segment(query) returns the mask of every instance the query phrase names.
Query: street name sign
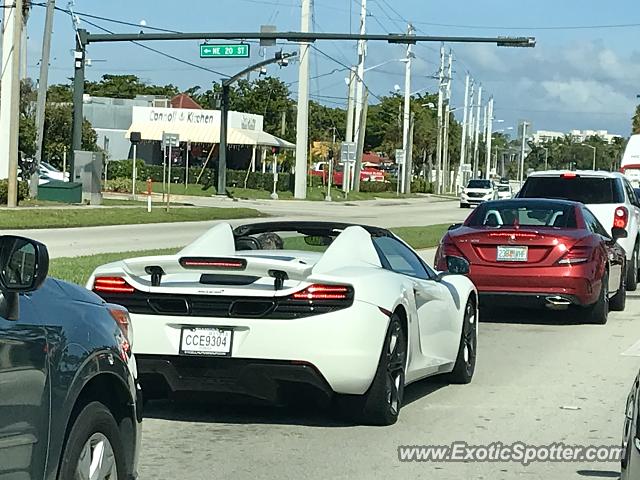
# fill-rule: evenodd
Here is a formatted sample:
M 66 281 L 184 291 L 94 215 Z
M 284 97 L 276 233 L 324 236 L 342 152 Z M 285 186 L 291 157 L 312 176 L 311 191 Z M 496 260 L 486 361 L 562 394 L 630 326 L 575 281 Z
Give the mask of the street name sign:
M 224 45 L 204 44 L 200 44 L 200 58 L 249 58 L 250 54 L 250 44 L 228 44 Z

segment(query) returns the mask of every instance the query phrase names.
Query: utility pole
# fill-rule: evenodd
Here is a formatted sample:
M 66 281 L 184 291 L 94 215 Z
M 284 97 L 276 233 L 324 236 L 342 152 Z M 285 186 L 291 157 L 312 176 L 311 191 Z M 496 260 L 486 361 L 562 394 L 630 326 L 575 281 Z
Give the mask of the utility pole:
M 308 140 L 308 118 L 309 96 L 309 84 L 310 46 L 309 42 L 301 42 L 300 47 L 299 83 L 298 94 L 298 106 L 296 142 L 295 181 L 294 196 L 298 199 L 305 199 L 307 187 L 307 162 Z M 302 0 L 301 32 L 309 32 L 310 28 L 312 8 L 312 0 Z
M 474 177 L 476 176 L 479 168 L 479 138 L 481 121 L 482 99 L 482 85 L 480 85 L 478 89 L 478 98 L 476 107 L 475 126 L 475 135 L 473 157 L 473 166 L 474 170 L 473 173 Z
M 468 132 L 468 122 L 469 116 L 468 109 L 469 105 L 470 83 L 470 76 L 467 71 L 465 82 L 464 108 L 463 112 L 462 133 L 460 156 L 460 169 L 466 161 L 467 138 Z
M 519 180 L 520 189 L 522 188 L 524 175 L 524 165 L 525 153 L 526 139 L 528 123 L 529 122 L 523 121 L 522 126 L 521 154 L 520 157 Z
M 2 62 L 0 70 L 2 74 L 0 82 L 0 178 L 8 178 L 7 207 L 17 207 L 17 183 L 19 120 L 20 86 L 20 57 L 23 21 L 22 16 L 23 0 L 5 0 L 4 9 Z
M 446 78 L 446 92 L 445 97 L 446 97 L 444 121 L 444 134 L 443 157 L 443 170 L 444 174 L 443 187 L 443 193 L 448 192 L 450 172 L 449 151 L 449 130 L 451 111 L 451 94 L 452 76 L 453 54 L 452 50 L 450 50 L 448 60 L 448 66 Z
M 403 143 L 402 148 L 405 153 L 404 174 L 401 180 L 401 192 L 406 194 L 406 184 L 405 180 L 406 176 L 406 166 L 408 165 L 407 158 L 409 150 L 409 145 L 412 140 L 410 137 L 410 132 L 411 88 L 411 66 L 413 54 L 412 49 L 413 48 L 412 44 L 408 44 L 406 52 L 405 67 L 404 103 L 403 116 Z M 408 26 L 408 35 L 414 34 L 414 28 L 410 23 Z
M 353 142 L 353 136 L 355 100 L 356 76 L 354 69 L 350 69 L 348 84 L 347 114 L 346 130 L 345 135 L 345 142 Z
M 442 170 L 443 128 L 443 114 L 444 92 L 444 79 L 445 57 L 445 51 L 444 44 L 442 44 L 440 50 L 439 84 L 438 93 L 437 118 L 437 141 L 436 164 L 436 193 L 441 194 L 442 192 L 442 183 L 443 179 Z
M 74 52 L 74 71 L 73 94 L 73 119 L 72 142 L 71 155 L 69 164 L 70 170 L 70 180 L 75 181 L 75 151 L 82 149 L 83 104 L 83 97 L 85 77 L 85 43 L 82 37 L 86 36 L 87 32 L 83 30 L 76 30 L 76 48 Z
M 415 112 L 411 112 L 410 121 L 409 136 L 410 140 L 408 146 L 408 150 L 405 154 L 405 164 L 403 175 L 405 179 L 405 194 L 411 194 L 411 184 L 413 168 L 413 162 L 412 158 L 413 152 L 413 142 L 415 119 Z
M 488 179 L 490 178 L 492 146 L 493 113 L 494 105 L 494 100 L 492 96 L 489 100 L 487 108 L 486 133 L 486 173 L 485 178 Z
M 471 78 L 471 85 L 469 105 L 469 122 L 467 130 L 468 140 L 467 150 L 468 158 L 468 162 L 471 166 L 471 178 L 474 178 L 473 165 L 473 146 L 475 127 L 475 80 Z
M 38 169 L 42 160 L 44 127 L 46 102 L 48 83 L 49 61 L 55 9 L 55 0 L 48 0 L 47 5 L 40 66 L 40 72 L 38 84 L 36 115 L 36 152 L 35 159 L 37 168 L 30 180 L 30 195 L 35 198 L 37 194 L 39 180 Z
M 359 124 L 363 109 L 365 61 L 367 44 L 365 40 L 358 40 L 358 61 L 356 85 L 355 108 L 354 122 L 355 126 L 355 134 L 352 141 L 358 143 L 360 134 L 360 126 Z M 360 34 L 365 36 L 366 32 L 367 1 L 365 0 L 361 0 L 360 29 Z M 356 151 L 356 156 L 359 154 Z
M 364 146 L 365 132 L 367 119 L 368 103 L 368 88 L 365 87 L 363 99 L 364 105 L 359 120 L 359 131 L 360 133 L 357 138 L 356 155 L 356 159 L 353 177 L 353 191 L 360 192 L 360 176 L 362 164 L 362 159 Z

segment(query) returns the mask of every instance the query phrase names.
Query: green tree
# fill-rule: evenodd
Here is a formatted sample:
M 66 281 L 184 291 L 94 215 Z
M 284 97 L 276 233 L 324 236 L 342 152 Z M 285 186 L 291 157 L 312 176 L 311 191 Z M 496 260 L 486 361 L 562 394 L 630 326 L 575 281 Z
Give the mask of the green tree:
M 114 75 L 104 74 L 99 82 L 93 82 L 89 81 L 85 82 L 85 93 L 95 96 L 130 99 L 134 98 L 138 95 L 155 95 L 173 97 L 180 91 L 176 86 L 170 84 L 162 86 L 145 84 L 136 75 Z
M 45 116 L 43 158 L 58 166 L 62 165 L 63 153 L 71 151 L 72 129 L 72 106 L 68 104 L 60 104 L 48 103 L 46 109 Z M 89 151 L 98 151 L 97 140 L 97 136 L 90 123 L 85 119 L 83 123 L 82 134 L 82 149 Z
M 636 106 L 636 110 L 632 120 L 632 134 L 640 134 L 640 105 Z
M 37 95 L 32 79 L 24 79 L 20 85 L 19 125 L 19 150 L 24 158 L 30 158 L 35 155 L 36 145 L 35 107 L 35 105 Z
M 68 103 L 72 102 L 72 96 L 73 92 L 72 88 L 70 84 L 55 84 L 48 87 L 47 94 L 47 101 L 55 103 Z

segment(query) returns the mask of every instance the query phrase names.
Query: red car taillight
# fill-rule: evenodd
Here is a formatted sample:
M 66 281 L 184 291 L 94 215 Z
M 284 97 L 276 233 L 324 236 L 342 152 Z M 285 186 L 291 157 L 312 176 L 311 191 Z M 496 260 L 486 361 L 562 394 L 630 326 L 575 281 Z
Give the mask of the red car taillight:
M 121 348 L 124 361 L 131 355 L 133 339 L 132 336 L 132 329 L 130 316 L 126 310 L 119 308 L 109 308 L 109 312 L 113 319 L 115 320 L 123 335 L 123 339 L 121 341 Z
M 464 257 L 464 256 L 459 248 L 454 243 L 449 240 L 443 243 L 442 248 L 442 253 L 444 257 L 449 256 L 455 256 Z
M 125 279 L 121 277 L 97 277 L 94 282 L 93 291 L 96 293 L 129 294 L 135 292 L 135 288 L 127 283 Z
M 449 237 L 445 237 L 442 242 L 439 246 L 436 253 L 435 262 L 435 269 L 442 271 L 447 271 L 447 266 L 446 257 L 451 256 L 464 257 L 464 255 L 461 251 Z
M 621 206 L 616 208 L 614 215 L 613 227 L 625 229 L 628 223 L 629 215 L 628 211 L 626 207 Z
M 350 300 L 353 296 L 353 288 L 349 286 L 335 285 L 314 284 L 301 291 L 294 293 L 291 297 L 297 300 Z
M 179 260 L 180 265 L 184 268 L 193 268 L 197 269 L 208 268 L 219 269 L 242 270 L 246 268 L 247 263 L 246 259 L 222 258 L 196 257 L 184 257 Z
M 590 260 L 594 251 L 591 247 L 583 246 L 577 246 L 568 250 L 562 258 L 558 262 L 558 264 L 569 265 L 584 263 Z

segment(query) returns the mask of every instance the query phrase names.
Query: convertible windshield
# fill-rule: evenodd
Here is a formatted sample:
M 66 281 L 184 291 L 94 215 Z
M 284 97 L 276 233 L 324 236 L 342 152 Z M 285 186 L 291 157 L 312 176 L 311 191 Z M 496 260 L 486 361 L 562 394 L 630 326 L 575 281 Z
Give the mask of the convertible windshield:
M 577 228 L 575 210 L 572 205 L 548 202 L 527 203 L 520 201 L 512 202 L 498 202 L 480 205 L 473 213 L 467 225 L 471 227 L 531 226 L 540 227 L 573 228 Z

